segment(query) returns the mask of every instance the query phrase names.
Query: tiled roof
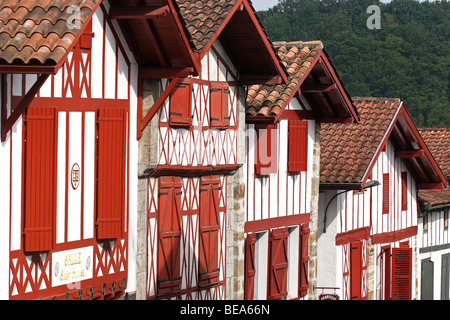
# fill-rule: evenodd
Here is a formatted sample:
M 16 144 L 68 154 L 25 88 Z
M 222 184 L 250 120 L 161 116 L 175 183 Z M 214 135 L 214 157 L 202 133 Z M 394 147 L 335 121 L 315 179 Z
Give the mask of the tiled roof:
M 204 46 L 209 42 L 222 24 L 238 0 L 176 0 L 179 9 L 187 30 L 191 37 L 192 44 L 195 51 L 201 51 Z
M 264 85 L 254 85 L 249 88 L 246 102 L 247 106 L 246 110 L 246 114 L 250 116 L 258 116 L 256 115 L 267 116 L 278 115 L 287 101 L 290 97 L 295 89 L 306 73 L 309 67 L 314 61 L 322 50 L 324 45 L 319 41 L 313 41 L 311 42 L 274 42 L 273 44 L 277 51 L 277 53 L 288 73 L 288 83 L 283 85 L 268 86 Z
M 450 177 L 450 158 L 449 154 L 450 150 L 450 128 L 424 128 L 419 130 L 422 137 L 439 166 L 448 180 Z
M 371 161 L 397 111 L 401 104 L 400 99 L 380 98 L 364 98 L 354 97 L 353 101 L 360 114 L 360 123 L 325 123 L 321 125 L 320 138 L 320 183 L 358 183 L 362 182 L 363 176 Z
M 443 205 L 448 204 L 450 207 L 450 188 L 445 188 L 447 189 L 435 190 L 419 190 L 418 195 L 418 199 L 420 203 L 428 202 L 433 206 L 439 205 Z
M 2 0 L 0 6 L 0 64 L 15 64 L 56 65 L 71 47 L 80 29 L 72 27 L 76 25 L 81 26 L 90 16 L 101 0 Z

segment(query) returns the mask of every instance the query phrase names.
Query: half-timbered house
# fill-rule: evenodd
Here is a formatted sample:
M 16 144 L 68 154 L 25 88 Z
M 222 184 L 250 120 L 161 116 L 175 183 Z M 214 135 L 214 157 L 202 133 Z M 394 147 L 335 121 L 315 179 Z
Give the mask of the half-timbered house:
M 450 207 L 450 188 L 438 190 L 420 190 L 418 194 L 420 209 L 418 236 L 418 242 L 420 258 L 420 286 L 420 299 L 425 300 L 449 300 L 450 277 L 450 241 L 448 227 Z M 450 128 L 429 128 L 418 130 L 444 174 L 448 182 L 450 182 L 450 160 L 449 156 L 450 148 Z
M 361 117 L 360 123 L 342 124 L 324 124 L 321 129 L 321 154 L 319 210 L 318 278 L 317 287 L 333 289 L 344 300 L 366 299 L 389 300 L 417 299 L 418 255 L 417 231 L 418 225 L 418 190 L 439 189 L 446 185 L 446 179 L 417 130 L 404 105 L 399 99 L 379 98 L 353 98 Z
M 174 7 L 181 36 L 186 40 L 175 51 L 161 33 L 154 42 L 159 52 L 154 58 L 160 65 L 159 69 L 149 68 L 141 73 L 139 79 L 142 95 L 139 99 L 138 131 L 139 141 L 139 218 L 141 226 L 138 233 L 140 269 L 137 276 L 139 284 L 136 296 L 143 299 L 240 299 L 242 295 L 239 290 L 239 269 L 236 265 L 243 256 L 243 237 L 238 219 L 243 207 L 240 189 L 245 188 L 241 167 L 244 162 L 245 86 L 253 83 L 276 84 L 286 80 L 285 72 L 249 1 L 207 1 L 177 0 Z M 171 54 L 179 56 L 179 61 L 166 62 L 166 57 Z M 136 21 L 129 20 L 125 23 L 134 30 Z M 131 38 L 136 39 L 138 35 L 131 33 Z
M 246 107 L 246 136 L 244 169 L 245 185 L 245 223 L 244 228 L 246 241 L 245 282 L 245 299 L 313 299 L 312 284 L 315 280 L 315 265 L 310 263 L 310 253 L 315 251 L 316 239 L 319 167 L 319 125 L 323 122 L 351 122 L 358 121 L 358 115 L 345 88 L 320 41 L 311 42 L 280 42 L 274 43 L 281 61 L 287 69 L 289 78 L 287 84 L 271 86 L 265 85 L 254 85 L 249 88 Z
M 110 2 L 97 0 L 31 1 L 15 1 L 7 0 L 0 3 L 0 80 L 1 110 L 0 181 L 1 225 L 0 299 L 114 299 L 135 288 L 134 265 L 136 245 L 131 235 L 136 221 L 137 153 L 136 130 L 136 95 L 137 71 L 136 64 L 118 25 L 109 15 Z

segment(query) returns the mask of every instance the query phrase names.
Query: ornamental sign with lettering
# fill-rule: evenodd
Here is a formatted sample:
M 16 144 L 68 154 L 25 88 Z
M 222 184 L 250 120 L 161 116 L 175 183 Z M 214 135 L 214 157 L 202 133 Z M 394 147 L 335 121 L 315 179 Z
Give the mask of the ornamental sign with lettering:
M 55 252 L 52 255 L 52 285 L 55 286 L 79 282 L 93 277 L 93 246 Z
M 71 175 L 72 188 L 75 190 L 77 189 L 80 183 L 80 168 L 78 164 L 76 163 L 72 166 Z

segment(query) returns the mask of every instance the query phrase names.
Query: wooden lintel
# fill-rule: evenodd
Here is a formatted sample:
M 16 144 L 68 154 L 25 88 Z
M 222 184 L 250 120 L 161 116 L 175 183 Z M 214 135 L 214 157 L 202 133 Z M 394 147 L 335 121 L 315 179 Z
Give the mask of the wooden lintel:
M 408 150 L 402 151 L 404 150 L 399 150 L 395 152 L 395 157 L 400 158 L 412 158 L 423 157 L 424 155 L 425 154 L 423 149 L 418 149 L 420 150 Z
M 170 79 L 175 78 L 184 78 L 194 73 L 194 69 L 193 67 L 181 68 L 145 68 L 145 67 L 139 69 L 139 74 L 141 78 L 153 79 L 168 78 Z
M 286 110 L 286 109 L 281 112 L 280 119 L 297 120 L 315 119 L 316 118 L 314 112 L 309 110 Z
M 324 118 L 317 118 L 317 121 L 321 123 L 348 123 L 353 121 L 353 119 L 351 118 L 347 118 L 331 117 L 327 118 L 323 117 Z
M 246 123 L 266 123 L 268 124 L 275 123 L 276 117 L 274 116 L 246 116 Z
M 239 81 L 240 85 L 252 85 L 257 84 L 270 85 L 274 85 L 281 84 L 283 79 L 279 76 L 275 76 L 271 77 L 272 76 L 254 75 L 241 75 Z
M 441 183 L 418 183 L 416 186 L 416 187 L 418 190 L 431 189 L 440 190 L 438 189 L 443 189 L 443 183 L 439 182 Z
M 168 4 L 163 6 L 111 6 L 109 14 L 112 19 L 148 19 L 162 17 L 167 15 L 170 10 Z
M 337 88 L 336 84 L 332 83 L 334 84 L 323 84 L 309 85 L 305 85 L 301 86 L 301 91 L 304 93 L 310 93 L 319 92 L 319 93 L 323 92 L 327 92 L 332 90 L 337 89 Z

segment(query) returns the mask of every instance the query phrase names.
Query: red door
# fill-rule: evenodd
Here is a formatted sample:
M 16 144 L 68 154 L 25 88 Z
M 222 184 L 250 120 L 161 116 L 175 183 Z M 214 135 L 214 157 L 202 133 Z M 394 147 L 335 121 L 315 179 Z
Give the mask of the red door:
M 288 237 L 289 235 L 288 228 L 282 228 L 278 229 L 273 229 L 271 236 L 270 261 L 269 290 L 269 294 L 268 299 L 273 300 L 281 300 L 286 298 L 287 294 L 287 279 L 288 257 Z
M 361 300 L 362 286 L 362 242 L 355 242 L 350 244 L 350 300 Z

